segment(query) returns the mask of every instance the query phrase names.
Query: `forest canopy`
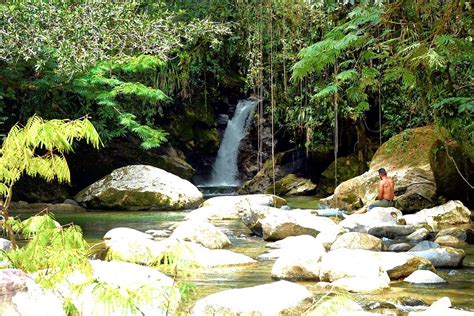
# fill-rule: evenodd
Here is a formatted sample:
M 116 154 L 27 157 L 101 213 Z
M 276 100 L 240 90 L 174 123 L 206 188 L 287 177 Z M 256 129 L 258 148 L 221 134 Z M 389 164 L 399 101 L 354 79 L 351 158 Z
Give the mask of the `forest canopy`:
M 474 162 L 474 82 L 473 9 L 470 1 L 363 1 L 357 4 L 350 1 L 256 0 L 250 1 L 228 0 L 189 1 L 139 1 L 114 3 L 102 2 L 4 2 L 0 7 L 0 122 L 4 122 L 3 133 L 17 121 L 24 121 L 35 113 L 47 118 L 75 118 L 90 115 L 104 142 L 131 132 L 140 137 L 144 148 L 154 148 L 167 139 L 166 126 L 161 126 L 163 116 L 176 108 L 218 97 L 224 88 L 232 88 L 245 95 L 253 94 L 263 98 L 258 115 L 274 116 L 276 136 L 291 139 L 295 146 L 313 150 L 332 141 L 336 124 L 356 129 L 358 143 L 366 144 L 365 139 L 384 140 L 406 128 L 435 122 L 457 140 Z M 366 160 L 366 149 L 364 145 L 357 151 Z

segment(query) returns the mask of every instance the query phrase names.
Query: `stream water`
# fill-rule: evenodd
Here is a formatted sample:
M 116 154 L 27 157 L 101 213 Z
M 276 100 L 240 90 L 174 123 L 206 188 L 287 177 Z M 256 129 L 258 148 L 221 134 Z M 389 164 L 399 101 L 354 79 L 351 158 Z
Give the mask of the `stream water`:
M 441 297 L 448 296 L 453 303 L 454 307 L 474 311 L 474 246 L 470 245 L 466 250 L 464 265 L 461 269 L 437 269 L 440 276 L 447 280 L 447 284 L 435 285 L 411 285 L 404 282 L 393 282 L 390 289 L 381 294 L 375 295 L 353 295 L 363 306 L 369 307 L 377 302 L 386 302 L 397 305 L 404 298 L 419 299 L 429 304 Z M 116 227 L 128 227 L 143 231 L 150 229 L 165 229 L 174 224 L 184 220 L 187 212 L 89 212 L 85 213 L 56 213 L 56 219 L 62 224 L 73 222 L 82 227 L 85 238 L 91 243 L 100 242 L 107 231 Z M 226 289 L 247 287 L 272 282 L 270 275 L 273 261 L 259 261 L 257 265 L 249 267 L 220 269 L 208 269 L 204 271 L 197 271 L 185 279 L 197 287 L 198 291 L 192 295 L 189 307 L 196 300 L 207 295 Z M 228 235 L 232 243 L 230 250 L 248 255 L 253 258 L 265 252 L 266 242 L 260 238 L 251 236 L 249 231 L 242 222 L 236 220 L 232 221 L 218 221 L 212 222 Z M 305 197 L 301 198 L 289 198 L 289 203 L 292 207 L 305 208 L 315 208 L 317 201 L 313 198 Z M 318 297 L 323 295 L 324 291 L 318 289 L 315 282 L 300 282 L 304 285 Z

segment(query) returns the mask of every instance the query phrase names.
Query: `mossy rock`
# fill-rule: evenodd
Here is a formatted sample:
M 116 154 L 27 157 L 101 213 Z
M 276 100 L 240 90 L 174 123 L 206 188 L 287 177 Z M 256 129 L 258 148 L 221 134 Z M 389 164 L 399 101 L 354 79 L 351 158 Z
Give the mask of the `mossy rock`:
M 194 185 L 189 182 L 161 169 L 145 165 L 132 165 L 121 168 L 115 170 L 110 174 L 79 192 L 76 196 L 75 200 L 90 208 L 97 209 L 130 210 L 178 210 L 196 207 L 202 202 L 202 194 Z
M 375 154 L 370 164 L 370 170 L 376 170 L 380 168 L 393 169 L 408 169 L 416 167 L 420 167 L 424 169 L 430 169 L 430 163 L 431 149 L 437 139 L 433 126 L 424 127 L 412 129 L 408 129 L 392 137 L 379 148 Z
M 206 153 L 208 154 L 217 152 L 220 143 L 219 136 L 218 132 L 216 128 L 210 128 L 194 127 L 194 139 L 196 146 L 202 153 Z
M 313 194 L 316 188 L 316 184 L 312 183 L 310 179 L 301 178 L 293 174 L 289 174 L 280 180 L 275 183 L 275 193 L 278 195 L 309 195 Z M 273 187 L 267 189 L 267 193 L 273 193 Z
M 474 190 L 471 189 L 460 175 L 459 172 L 467 179 L 473 178 L 474 174 L 474 164 L 472 164 L 469 158 L 463 151 L 462 147 L 454 140 L 452 139 L 443 142 L 440 140 L 436 141 L 432 147 L 430 160 L 431 168 L 433 171 L 438 192 L 438 194 L 450 200 L 462 200 L 467 202 L 474 201 Z M 472 204 L 466 203 L 469 206 L 474 205 Z
M 352 209 L 357 208 L 361 201 L 365 206 L 375 199 L 377 193 L 378 175 L 377 170 L 382 167 L 386 169 L 389 176 L 393 177 L 395 184 L 395 202 L 397 207 L 404 212 L 411 212 L 432 207 L 437 204 L 437 190 L 434 175 L 430 165 L 431 151 L 437 139 L 437 135 L 431 125 L 419 128 L 408 129 L 390 139 L 377 150 L 370 165 L 370 170 L 361 175 L 341 183 L 336 189 L 333 198 L 329 201 L 332 206 Z

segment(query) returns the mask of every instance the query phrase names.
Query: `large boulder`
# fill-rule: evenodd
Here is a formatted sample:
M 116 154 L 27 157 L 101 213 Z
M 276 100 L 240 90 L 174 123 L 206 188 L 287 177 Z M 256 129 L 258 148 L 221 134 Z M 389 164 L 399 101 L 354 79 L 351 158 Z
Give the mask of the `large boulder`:
M 469 160 L 469 158 L 456 141 L 451 140 L 445 141 L 437 140 L 432 148 L 431 163 L 431 167 L 433 171 L 437 186 L 437 191 L 439 195 L 451 200 L 462 200 L 466 202 L 470 202 L 469 208 L 473 207 L 472 201 L 474 201 L 474 191 L 464 179 L 472 179 L 474 175 L 474 161 Z
M 173 279 L 155 269 L 139 265 L 126 262 L 91 260 L 93 282 L 82 286 L 82 290 L 79 294 L 74 290 L 74 286 L 83 284 L 88 278 L 84 276 L 76 276 L 68 280 L 69 287 L 60 287 L 61 296 L 67 297 L 74 305 L 80 315 L 135 315 L 138 310 L 140 315 L 148 316 L 157 315 L 166 315 L 175 313 L 181 298 L 180 292 Z M 104 300 L 100 297 L 107 297 L 112 291 L 116 291 L 126 296 L 128 292 L 136 294 L 130 297 L 126 304 L 112 304 L 106 299 Z M 96 286 L 103 283 L 106 287 Z M 101 293 L 101 288 L 108 292 Z
M 62 316 L 66 314 L 63 308 L 63 302 L 51 292 L 47 292 L 42 288 L 29 276 L 20 270 L 11 269 L 0 270 L 0 315 L 23 316 L 34 316 L 47 311 L 47 315 L 56 316 Z
M 254 206 L 254 207 L 242 209 L 238 212 L 242 221 L 254 234 L 258 236 L 262 236 L 263 234 L 262 228 L 261 221 L 272 213 L 278 214 L 283 211 L 280 209 L 267 206 Z
M 368 230 L 368 234 L 381 238 L 398 239 L 403 238 L 415 232 L 419 228 L 415 225 L 385 225 L 383 226 L 377 226 L 373 227 Z
M 434 267 L 451 267 L 455 268 L 461 266 L 463 260 L 465 256 L 465 252 L 461 249 L 457 249 L 450 247 L 439 247 L 435 248 L 421 251 L 411 251 L 409 252 L 415 255 L 424 258 L 430 261 Z
M 196 302 L 192 310 L 192 315 L 300 315 L 311 306 L 313 299 L 313 295 L 304 286 L 286 281 L 279 281 L 272 283 L 246 288 L 226 290 L 212 294 Z
M 288 257 L 292 255 L 296 252 L 309 252 L 314 250 L 320 252 L 322 244 L 318 241 L 313 236 L 307 235 L 300 235 L 298 236 L 291 236 L 275 242 L 267 243 L 265 247 L 270 249 L 269 251 L 259 256 L 258 255 L 258 259 L 276 259 L 282 256 Z
M 281 179 L 275 183 L 275 194 L 279 195 L 288 196 L 310 195 L 314 193 L 317 186 L 309 179 L 302 178 L 297 176 L 293 174 L 289 174 Z M 273 187 L 268 189 L 267 188 L 267 193 L 273 192 Z
M 192 242 L 183 242 L 175 243 L 175 241 L 169 240 L 167 241 L 172 243 L 169 245 L 166 254 L 170 254 L 171 256 L 176 257 L 176 260 L 183 262 L 183 264 L 201 268 L 216 268 L 239 267 L 253 265 L 257 263 L 257 261 L 245 255 L 228 250 L 222 249 L 209 249 L 199 244 Z
M 387 252 L 383 252 L 358 249 L 349 249 L 341 248 L 329 252 L 322 257 L 320 267 L 320 279 L 323 281 L 333 281 L 344 278 L 363 278 L 372 279 L 380 277 L 382 273 L 387 273 L 390 279 L 396 280 L 407 276 L 416 270 L 423 269 L 434 270 L 433 265 L 426 259 L 416 256 L 416 254 Z
M 437 200 L 435 179 L 430 164 L 431 149 L 436 139 L 435 132 L 431 126 L 421 128 L 409 129 L 393 137 L 379 148 L 372 159 L 369 171 L 357 177 L 341 183 L 335 190 L 334 195 L 330 202 L 332 207 L 341 207 L 349 209 L 356 209 L 370 203 L 377 195 L 377 185 L 379 181 L 377 170 L 382 167 L 386 169 L 395 182 L 396 198 L 396 207 L 404 212 L 411 212 L 425 208 L 434 206 Z
M 128 228 L 116 228 L 109 231 L 104 237 L 107 250 L 107 258 L 110 259 L 148 265 L 152 264 L 165 256 L 171 256 L 186 264 L 208 268 L 238 266 L 255 264 L 256 261 L 247 256 L 233 252 L 229 250 L 217 249 L 209 249 L 197 243 L 193 242 L 180 241 L 179 239 L 171 238 L 159 241 L 152 240 L 152 235 L 144 233 Z
M 264 240 L 279 240 L 291 236 L 306 235 L 317 236 L 322 231 L 331 229 L 335 229 L 337 225 L 332 221 L 325 217 L 316 216 L 305 210 L 293 210 L 289 211 L 271 212 L 270 214 L 260 221 L 262 228 Z
M 339 279 L 357 277 L 371 279 L 380 277 L 385 271 L 383 270 L 379 260 L 374 256 L 372 256 L 370 251 L 349 249 L 340 248 L 329 252 L 322 256 L 320 266 L 320 280 L 332 282 Z
M 474 244 L 474 230 L 473 228 L 461 227 L 450 227 L 452 228 L 447 228 L 440 230 L 436 236 L 436 238 L 442 237 L 445 236 L 450 236 L 455 237 L 470 244 Z
M 187 219 L 219 220 L 234 219 L 240 219 L 241 217 L 240 213 L 247 211 L 250 211 L 261 208 L 263 206 L 277 207 L 278 208 L 287 204 L 286 200 L 277 196 L 269 194 L 255 194 L 251 195 L 229 196 L 220 196 L 211 198 L 203 202 L 200 208 L 192 211 L 187 215 Z
M 410 214 L 403 216 L 407 224 L 427 224 L 434 228 L 437 228 L 450 225 L 463 224 L 471 222 L 470 216 L 471 214 L 470 210 L 465 207 L 460 201 L 450 201 L 445 204 L 431 208 L 422 210 L 414 214 Z
M 339 236 L 331 246 L 331 250 L 342 248 L 353 249 L 362 249 L 379 251 L 382 250 L 382 241 L 375 237 L 366 233 L 349 232 Z
M 402 213 L 398 209 L 394 208 L 374 208 L 369 212 L 362 214 L 354 214 L 349 216 L 345 219 L 339 223 L 339 225 L 351 231 L 362 232 L 367 233 L 371 229 L 375 227 L 388 226 L 392 226 L 397 224 L 399 220 L 402 216 Z
M 197 220 L 193 220 L 180 223 L 175 229 L 170 237 L 178 240 L 185 241 L 189 241 L 196 242 L 202 245 L 207 248 L 212 249 L 219 249 L 231 245 L 231 243 L 227 236 L 219 229 L 210 223 L 205 221 Z
M 151 264 L 167 250 L 169 245 L 165 242 L 152 240 L 153 236 L 130 228 L 120 227 L 119 228 L 115 228 L 107 232 L 104 237 L 106 249 L 106 258 L 113 260 L 117 260 L 146 265 Z
M 177 210 L 196 207 L 201 203 L 203 197 L 201 192 L 191 183 L 161 169 L 145 165 L 133 165 L 121 168 L 115 170 L 110 174 L 79 192 L 76 196 L 77 201 L 95 209 L 134 210 Z
M 305 235 L 304 238 L 311 240 L 312 248 L 302 247 L 296 244 L 294 248 L 288 245 L 293 242 L 286 242 L 285 249 L 280 249 L 281 254 L 275 262 L 271 271 L 272 278 L 278 279 L 295 280 L 319 280 L 319 261 L 322 255 L 326 253 L 325 248 L 312 237 Z M 293 237 L 289 237 L 285 240 L 292 238 L 295 240 L 303 238 Z

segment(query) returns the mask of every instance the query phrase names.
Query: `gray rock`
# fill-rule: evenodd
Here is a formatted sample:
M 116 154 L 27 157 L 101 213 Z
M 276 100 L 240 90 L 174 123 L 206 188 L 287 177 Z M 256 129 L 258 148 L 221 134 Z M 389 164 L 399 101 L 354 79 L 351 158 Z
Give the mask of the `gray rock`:
M 388 226 L 373 227 L 368 230 L 368 233 L 379 238 L 383 238 L 383 237 L 392 239 L 396 239 L 402 237 L 404 237 L 413 233 L 417 228 L 417 226 L 413 225 L 386 225 Z
M 8 240 L 3 238 L 0 238 L 0 250 L 7 251 L 12 249 L 12 245 L 11 241 Z
M 313 299 L 313 295 L 304 286 L 286 281 L 279 281 L 273 283 L 261 285 L 253 287 L 227 290 L 215 293 L 197 301 L 192 310 L 192 315 L 293 315 L 300 315 L 311 306 Z
M 362 249 L 380 251 L 382 248 L 382 241 L 374 236 L 364 233 L 352 232 L 348 232 L 337 237 L 336 241 L 331 245 L 331 250 L 342 248 L 353 249 Z
M 413 246 L 407 243 L 395 243 L 397 244 L 393 244 L 388 247 L 388 251 L 397 252 L 405 252 L 411 249 L 412 247 Z
M 430 249 L 422 251 L 411 252 L 417 256 L 422 257 L 428 260 L 432 263 L 434 267 L 459 267 L 462 263 L 465 256 L 465 252 L 461 249 L 457 249 L 450 247 L 437 247 L 439 248 Z
M 428 237 L 429 233 L 429 231 L 425 228 L 419 228 L 414 232 L 406 237 L 409 240 L 413 242 L 419 242 L 426 239 Z
M 403 280 L 406 282 L 417 284 L 426 284 L 441 283 L 445 283 L 446 281 L 435 273 L 431 271 L 425 270 L 417 270 L 411 274 L 406 278 Z
M 331 299 L 322 301 L 320 304 L 315 305 L 311 310 L 308 311 L 303 315 L 308 316 L 333 315 L 351 315 L 356 312 L 358 312 L 354 316 L 364 312 L 363 308 L 356 302 L 352 299 L 342 300 L 340 301 L 336 299 L 332 300 Z
M 49 315 L 54 316 L 59 315 L 61 316 L 66 315 L 63 308 L 63 302 L 57 296 L 50 292 L 47 292 L 43 289 L 30 277 L 20 270 L 11 269 L 0 270 L 0 315 L 17 316 L 29 316 L 38 315 L 38 313 L 47 311 Z
M 438 243 L 431 241 L 422 241 L 420 242 L 408 251 L 414 252 L 427 250 L 437 248 L 440 246 Z
M 456 237 L 447 235 L 443 235 L 445 236 L 440 236 L 435 239 L 436 240 L 434 241 L 443 246 L 448 246 L 458 248 L 463 248 L 467 246 L 467 243 L 464 241 Z
M 196 207 L 201 203 L 203 197 L 201 192 L 191 183 L 161 169 L 145 165 L 132 165 L 117 169 L 107 176 L 84 189 L 76 195 L 76 201 L 95 209 L 134 210 L 177 210 Z
M 317 236 L 320 232 L 325 230 L 336 229 L 337 226 L 334 222 L 327 218 L 313 215 L 308 211 L 302 210 L 294 210 L 290 211 L 271 212 L 270 214 L 260 221 L 262 227 L 263 237 L 264 240 L 279 240 L 291 236 L 306 235 Z
M 312 237 L 310 236 L 305 236 L 308 241 L 300 244 L 295 247 L 289 247 L 289 243 L 283 248 L 279 250 L 280 255 L 274 264 L 271 272 L 272 278 L 278 279 L 295 280 L 319 280 L 319 261 L 322 255 L 326 253 L 325 248 Z M 289 238 L 297 238 L 301 240 L 301 238 L 295 237 L 287 237 Z
M 448 203 L 428 209 L 424 209 L 414 214 L 405 215 L 404 218 L 407 224 L 427 224 L 434 228 L 436 228 L 449 225 L 453 225 L 469 223 L 471 222 L 470 218 L 471 212 L 459 201 L 449 201 Z
M 127 291 L 136 292 L 142 289 L 146 289 L 149 299 L 145 299 L 141 297 L 132 298 L 132 307 L 140 312 L 140 315 L 147 316 L 163 316 L 175 313 L 181 300 L 181 296 L 178 289 L 175 285 L 173 279 L 153 268 L 125 262 L 109 261 L 91 260 L 92 272 L 92 279 L 105 284 L 113 290 L 126 293 Z M 83 275 L 76 275 L 68 280 L 69 287 L 60 287 L 61 296 L 69 298 L 78 310 L 78 314 L 83 315 L 131 315 L 129 307 L 121 304 L 110 304 L 110 301 L 105 302 L 101 301 L 96 294 L 95 283 L 85 286 L 81 292 L 74 291 L 74 286 L 82 283 L 88 279 Z
M 461 316 L 473 316 L 474 312 L 468 312 L 463 310 L 459 310 L 451 308 L 451 302 L 448 297 L 444 297 L 434 302 L 426 311 L 418 312 L 411 312 L 407 315 L 412 316 L 425 316 L 438 315 Z
M 349 216 L 345 219 L 339 223 L 339 225 L 351 231 L 367 233 L 370 229 L 374 227 L 387 226 L 392 226 L 397 224 L 398 219 L 402 217 L 402 213 L 398 209 L 394 208 L 374 208 L 369 212 L 362 214 L 356 214 Z
M 440 230 L 437 235 L 436 238 L 444 236 L 452 236 L 464 241 L 470 244 L 474 244 L 474 229 L 470 228 L 460 227 L 450 227 L 452 228 L 448 228 Z
M 180 223 L 176 228 L 170 237 L 178 240 L 185 241 L 190 241 L 198 243 L 209 249 L 220 249 L 225 247 L 231 245 L 231 243 L 227 236 L 219 229 L 210 223 L 205 221 L 197 220 L 192 220 Z

